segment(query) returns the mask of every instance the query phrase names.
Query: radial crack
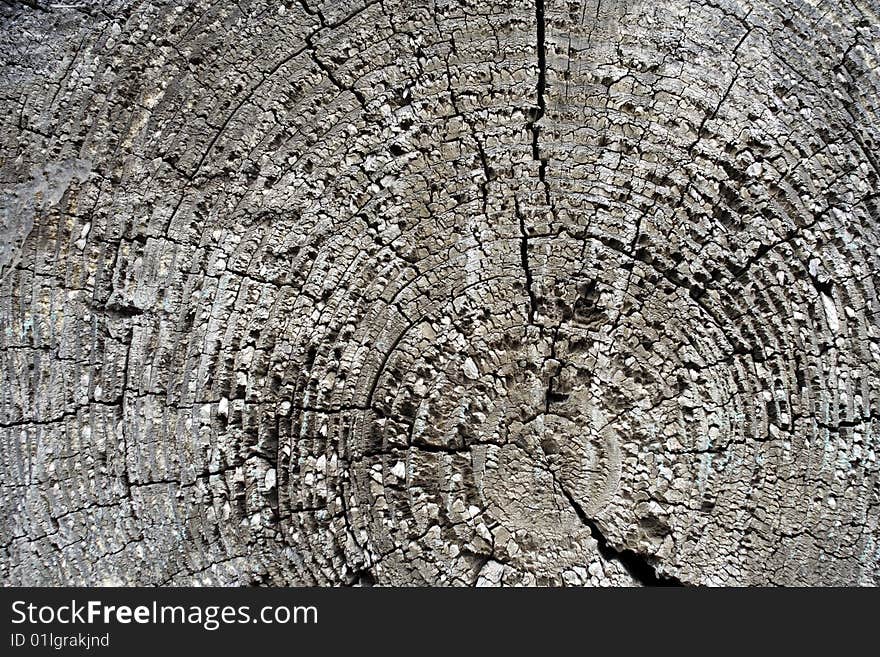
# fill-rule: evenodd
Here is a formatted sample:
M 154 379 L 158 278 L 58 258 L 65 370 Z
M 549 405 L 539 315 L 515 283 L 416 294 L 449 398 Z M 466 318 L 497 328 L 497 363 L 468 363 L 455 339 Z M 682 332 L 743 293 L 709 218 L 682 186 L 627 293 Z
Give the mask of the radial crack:
M 600 555 L 607 561 L 616 561 L 621 564 L 635 581 L 644 586 L 686 586 L 683 582 L 675 576 L 658 573 L 655 567 L 651 565 L 646 557 L 628 548 L 621 550 L 614 548 L 600 529 L 595 520 L 589 518 L 581 506 L 563 486 L 557 481 L 560 489 L 580 520 L 589 530 L 597 545 Z
M 537 108 L 532 119 L 528 124 L 528 128 L 532 135 L 532 158 L 539 163 L 539 179 L 544 187 L 546 203 L 551 206 L 550 191 L 546 180 L 547 158 L 541 156 L 539 143 L 540 133 L 539 121 L 545 116 L 546 110 L 545 94 L 546 90 L 546 55 L 545 32 L 545 15 L 544 0 L 536 0 L 536 46 L 538 75 L 536 89 Z
M 528 235 L 524 217 L 519 206 L 518 200 L 514 199 L 515 211 L 518 218 L 521 235 L 520 242 L 520 254 L 522 267 L 525 275 L 526 283 L 525 287 L 529 298 L 529 323 L 535 324 L 538 301 L 533 288 L 533 276 L 529 265 L 528 246 Z

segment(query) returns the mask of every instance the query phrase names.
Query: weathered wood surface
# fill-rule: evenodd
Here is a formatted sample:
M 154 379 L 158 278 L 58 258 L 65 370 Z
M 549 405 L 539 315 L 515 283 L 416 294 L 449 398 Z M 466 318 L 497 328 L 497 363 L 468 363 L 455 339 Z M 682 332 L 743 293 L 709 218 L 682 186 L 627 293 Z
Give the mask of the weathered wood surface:
M 484 2 L 475 0 L 99 2 L 0 4 L 0 195 L 0 577 L 5 584 L 862 584 L 880 581 L 878 450 L 880 331 L 878 323 L 880 4 L 862 0 Z

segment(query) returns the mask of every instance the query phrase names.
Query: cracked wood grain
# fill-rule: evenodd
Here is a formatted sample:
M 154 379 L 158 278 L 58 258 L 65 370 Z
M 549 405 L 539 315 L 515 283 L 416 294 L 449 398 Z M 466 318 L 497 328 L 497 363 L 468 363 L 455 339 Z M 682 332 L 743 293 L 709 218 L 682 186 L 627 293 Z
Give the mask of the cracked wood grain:
M 388 0 L 7 2 L 0 4 L 0 177 L 0 577 L 4 584 L 267 585 L 876 585 L 880 579 L 880 490 L 877 459 L 880 386 L 878 110 L 880 33 L 877 2 L 812 0 L 507 0 Z

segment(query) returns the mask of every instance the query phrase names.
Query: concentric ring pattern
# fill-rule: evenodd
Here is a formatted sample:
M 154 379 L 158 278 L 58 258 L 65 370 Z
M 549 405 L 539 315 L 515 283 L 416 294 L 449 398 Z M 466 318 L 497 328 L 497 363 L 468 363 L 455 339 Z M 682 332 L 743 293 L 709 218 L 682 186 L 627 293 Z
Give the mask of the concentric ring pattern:
M 0 9 L 3 115 L 0 119 L 0 442 L 2 581 L 11 584 L 803 584 L 877 584 L 880 579 L 878 443 L 880 352 L 877 287 L 880 252 L 880 19 L 876 2 L 813 0 L 482 2 L 459 0 L 140 2 L 116 0 L 87 7 Z

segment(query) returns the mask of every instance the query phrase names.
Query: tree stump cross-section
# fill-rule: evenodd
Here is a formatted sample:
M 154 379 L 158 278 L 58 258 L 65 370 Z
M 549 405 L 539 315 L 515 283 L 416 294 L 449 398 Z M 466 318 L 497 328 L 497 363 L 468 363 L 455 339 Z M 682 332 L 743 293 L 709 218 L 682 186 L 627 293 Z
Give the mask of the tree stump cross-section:
M 880 5 L 874 0 L 535 0 L 64 1 L 0 3 L 0 454 L 0 581 L 8 585 L 876 585 L 880 580 L 880 489 L 877 458 L 880 414 L 880 153 Z

